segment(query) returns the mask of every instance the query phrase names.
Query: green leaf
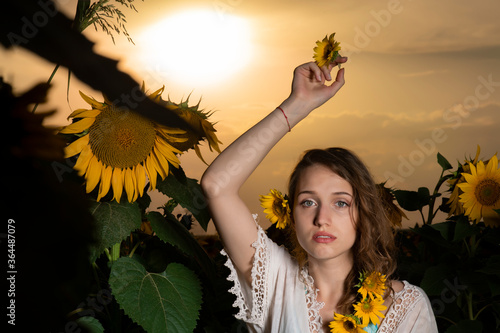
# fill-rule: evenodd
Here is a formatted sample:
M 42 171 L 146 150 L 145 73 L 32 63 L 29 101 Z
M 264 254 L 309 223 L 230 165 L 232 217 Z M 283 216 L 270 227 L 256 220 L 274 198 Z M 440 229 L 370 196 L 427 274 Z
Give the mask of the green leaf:
M 471 332 L 478 333 L 482 332 L 483 328 L 483 326 L 482 322 L 475 320 L 462 320 L 447 330 L 446 329 L 446 333 L 469 333 Z
M 150 273 L 146 271 L 143 265 L 134 259 L 127 257 L 122 257 L 112 266 L 109 281 L 112 293 L 123 310 L 132 320 L 140 325 L 149 333 L 192 332 L 196 326 L 202 301 L 202 294 L 200 282 L 195 274 L 183 265 L 176 263 L 171 263 L 163 273 Z
M 91 212 L 95 219 L 96 224 L 97 242 L 91 249 L 91 262 L 95 261 L 105 249 L 110 247 L 126 238 L 134 230 L 140 228 L 141 224 L 141 213 L 137 203 L 130 203 L 126 202 L 118 203 L 116 201 L 104 202 L 91 201 L 90 208 Z
M 478 234 L 480 231 L 477 225 L 471 225 L 469 221 L 466 217 L 462 217 L 457 220 L 455 229 L 455 233 L 453 241 L 459 241 L 471 236 Z
M 104 328 L 100 322 L 101 321 L 97 320 L 95 317 L 88 316 L 84 316 L 86 317 L 81 317 L 76 320 L 76 322 L 80 327 L 84 328 L 86 332 L 91 333 L 104 333 Z
M 439 164 L 443 169 L 444 170 L 448 170 L 453 168 L 452 166 L 445 157 L 438 152 L 437 156 L 437 160 Z
M 215 279 L 215 271 L 213 262 L 198 242 L 193 236 L 174 216 L 170 214 L 168 219 L 165 219 L 159 212 L 151 212 L 147 214 L 147 218 L 156 234 L 161 240 L 176 247 L 189 257 L 195 260 L 202 269 L 212 280 Z
M 165 179 L 158 182 L 157 189 L 162 193 L 173 199 L 183 207 L 190 211 L 205 231 L 211 218 L 207 203 L 200 186 L 197 181 L 197 180 L 185 177 L 184 173 L 180 170 L 175 173 L 180 174 L 180 175 L 169 174 Z
M 436 230 L 440 232 L 441 236 L 446 240 L 450 241 L 453 237 L 452 233 L 455 226 L 455 222 L 450 221 L 446 221 L 446 222 L 437 223 L 432 225 L 431 227 Z
M 445 234 L 448 230 L 446 226 L 440 227 L 438 226 L 442 223 L 439 223 L 431 226 L 429 225 L 423 225 L 420 227 L 411 228 L 412 231 L 421 236 L 425 238 L 419 243 L 423 244 L 427 244 L 430 240 L 430 244 L 435 243 L 434 244 L 444 248 L 448 251 L 454 246 L 442 236 L 444 232 Z
M 419 203 L 419 200 L 418 193 L 414 191 L 399 190 L 395 190 L 394 193 L 396 199 L 399 205 L 404 209 L 408 211 L 416 211 L 420 209 L 421 207 Z
M 444 284 L 447 280 L 448 282 L 452 272 L 451 268 L 443 264 L 437 266 L 429 267 L 424 274 L 424 276 L 419 286 L 425 291 L 428 296 L 435 296 L 440 295 L 448 287 Z
M 418 192 L 413 191 L 401 190 L 397 190 L 393 192 L 399 205 L 404 209 L 410 211 L 414 211 L 421 210 L 425 206 L 429 204 L 430 197 L 430 193 L 428 188 L 422 187 L 418 189 Z

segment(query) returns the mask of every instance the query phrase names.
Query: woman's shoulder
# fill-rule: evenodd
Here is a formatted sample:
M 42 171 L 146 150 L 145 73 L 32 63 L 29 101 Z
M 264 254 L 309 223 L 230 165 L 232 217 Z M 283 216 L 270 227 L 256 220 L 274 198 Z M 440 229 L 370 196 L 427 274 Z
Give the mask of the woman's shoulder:
M 391 283 L 392 288 L 395 294 L 396 293 L 400 293 L 405 287 L 405 283 L 401 281 L 397 280 L 392 280 Z
M 430 305 L 429 300 L 424 290 L 418 286 L 412 284 L 404 280 L 401 281 L 397 280 L 392 280 L 391 283 L 392 291 L 390 297 L 396 308 L 401 307 L 403 308 L 408 307 L 412 308 L 416 306 L 421 307 Z

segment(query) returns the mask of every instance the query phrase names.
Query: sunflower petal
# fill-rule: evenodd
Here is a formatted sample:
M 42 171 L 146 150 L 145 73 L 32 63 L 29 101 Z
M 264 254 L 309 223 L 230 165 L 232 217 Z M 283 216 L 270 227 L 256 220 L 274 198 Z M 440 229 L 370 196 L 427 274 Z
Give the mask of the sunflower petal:
M 147 172 L 150 184 L 151 185 L 149 189 L 150 191 L 155 189 L 156 187 L 157 174 L 154 165 L 153 157 L 153 153 L 151 152 L 149 156 L 147 157 L 145 165 L 146 172 Z
M 158 173 L 161 177 L 163 179 L 168 176 L 169 171 L 169 167 L 167 159 L 155 148 L 153 150 L 154 161 L 155 163 L 154 165 Z
M 102 168 L 101 181 L 98 194 L 97 201 L 98 201 L 108 193 L 111 185 L 111 180 L 113 172 L 111 166 L 107 166 Z
M 67 158 L 75 155 L 81 152 L 88 145 L 89 141 L 89 136 L 88 134 L 76 140 L 66 147 L 65 148 L 65 158 Z
M 68 120 L 70 118 L 94 118 L 99 115 L 102 111 L 97 109 L 79 109 L 74 111 L 68 116 Z
M 118 168 L 114 168 L 111 180 L 111 183 L 114 195 L 114 199 L 119 203 L 120 201 L 123 189 L 123 182 L 122 169 Z
M 136 191 L 141 198 L 143 195 L 144 189 L 146 182 L 146 172 L 144 168 L 141 164 L 139 164 L 135 166 L 136 180 Z
M 479 160 L 481 161 L 478 161 L 476 168 L 477 168 L 477 175 L 479 176 L 483 175 L 486 171 L 486 168 L 483 161 Z
M 164 141 L 157 138 L 155 141 L 155 150 L 160 153 L 160 155 L 164 156 L 169 162 L 177 168 L 179 166 L 180 162 L 178 158 L 174 153 L 174 151 L 179 151 L 167 143 L 164 142 Z
M 60 133 L 67 134 L 81 133 L 87 129 L 95 122 L 95 118 L 83 118 L 80 120 L 76 121 L 69 125 L 63 128 L 60 132 Z
M 496 155 L 496 154 L 492 156 L 488 163 L 486 167 L 486 172 L 490 174 L 490 175 L 494 173 L 498 168 L 498 159 Z
M 91 159 L 85 175 L 86 181 L 86 192 L 89 193 L 93 191 L 96 186 L 99 182 L 101 176 L 102 170 L 101 170 L 103 166 L 101 162 L 100 163 L 95 155 L 91 157 Z
M 80 95 L 88 104 L 92 106 L 92 108 L 96 109 L 100 109 L 103 107 L 103 103 L 98 102 L 94 99 L 86 95 L 80 91 L 79 90 Z
M 127 196 L 128 201 L 132 203 L 133 199 L 135 190 L 134 182 L 135 184 L 135 175 L 130 168 L 126 168 L 124 171 L 124 185 Z
M 90 161 L 93 155 L 92 152 L 90 145 L 87 145 L 82 151 L 79 156 L 73 168 L 77 171 L 79 176 L 83 176 L 87 170 Z
M 208 164 L 203 158 L 200 150 L 198 145 L 196 145 L 195 144 L 194 149 L 196 153 L 196 154 L 204 164 L 208 165 Z

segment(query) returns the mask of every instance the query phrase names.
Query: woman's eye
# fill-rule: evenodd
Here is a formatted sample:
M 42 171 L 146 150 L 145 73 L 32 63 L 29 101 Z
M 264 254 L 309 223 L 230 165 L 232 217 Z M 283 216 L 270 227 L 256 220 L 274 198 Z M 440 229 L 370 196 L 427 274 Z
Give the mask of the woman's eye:
M 347 202 L 343 201 L 338 201 L 334 204 L 338 207 L 341 208 L 349 207 L 349 204 Z
M 314 202 L 311 200 L 306 200 L 302 201 L 301 205 L 306 207 L 310 207 L 314 205 Z

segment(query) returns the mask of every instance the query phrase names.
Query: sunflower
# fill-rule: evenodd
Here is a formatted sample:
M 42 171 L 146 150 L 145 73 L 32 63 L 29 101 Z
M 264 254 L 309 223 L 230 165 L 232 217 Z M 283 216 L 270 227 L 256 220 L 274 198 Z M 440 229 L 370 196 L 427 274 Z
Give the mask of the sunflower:
M 182 151 L 186 151 L 189 149 L 194 149 L 197 155 L 202 161 L 206 163 L 203 158 L 200 151 L 199 146 L 200 141 L 205 139 L 207 140 L 210 151 L 214 150 L 220 153 L 219 144 L 222 144 L 217 137 L 215 128 L 213 123 L 209 122 L 208 119 L 214 112 L 205 112 L 199 109 L 199 104 L 190 107 L 188 104 L 189 98 L 179 104 L 174 103 L 170 100 L 166 101 L 162 100 L 159 93 L 157 102 L 166 105 L 167 109 L 175 112 L 191 126 L 193 130 L 188 130 L 184 133 L 176 135 L 175 133 L 172 137 L 176 138 L 185 138 L 186 140 L 181 142 L 177 141 L 168 142 L 174 147 Z
M 500 169 L 498 169 L 498 159 L 495 154 L 485 166 L 483 161 L 479 161 L 476 166 L 469 162 L 470 173 L 462 173 L 466 182 L 458 185 L 464 193 L 460 195 L 460 202 L 464 203 L 465 215 L 467 215 L 476 222 L 479 222 L 482 218 L 487 226 L 500 226 L 500 215 L 494 211 L 500 209 Z
M 449 184 L 451 193 L 450 197 L 446 203 L 450 209 L 448 216 L 449 217 L 453 215 L 459 215 L 464 214 L 464 210 L 463 205 L 459 200 L 460 195 L 463 193 L 457 185 L 466 181 L 462 173 L 470 173 L 469 161 L 466 160 L 463 166 L 460 164 L 455 177 L 447 180 L 448 184 Z M 474 160 L 472 160 L 472 164 L 476 165 L 479 157 L 480 151 L 480 146 L 478 145 L 476 153 Z
M 350 315 L 345 316 L 340 314 L 335 313 L 333 321 L 329 324 L 332 333 L 364 333 L 363 326 L 354 316 Z
M 185 131 L 164 126 L 151 121 L 130 110 L 119 109 L 104 97 L 104 102 L 99 102 L 80 92 L 83 99 L 90 105 L 92 109 L 79 109 L 72 112 L 68 118 L 73 118 L 74 122 L 60 130 L 61 134 L 73 134 L 80 137 L 65 148 L 66 158 L 79 154 L 74 168 L 86 181 L 86 190 L 89 194 L 99 183 L 97 201 L 103 198 L 112 187 L 114 199 L 119 203 L 124 188 L 129 202 L 133 202 L 143 194 L 147 176 L 149 180 L 151 190 L 156 188 L 157 174 L 163 179 L 169 174 L 169 165 L 178 168 L 180 163 L 177 155 L 182 152 L 169 143 L 174 142 L 182 142 L 188 140 L 177 136 L 185 133 Z M 164 90 L 160 89 L 149 95 L 153 100 Z
M 371 321 L 373 324 L 380 325 L 380 318 L 386 317 L 382 313 L 387 307 L 383 305 L 384 301 L 383 298 L 378 297 L 373 299 L 369 298 L 366 298 L 356 304 L 354 304 L 355 316 L 361 319 L 362 325 L 368 325 Z
M 261 205 L 264 209 L 264 213 L 266 213 L 268 218 L 273 224 L 276 223 L 276 227 L 280 229 L 284 229 L 290 222 L 291 217 L 291 212 L 290 208 L 288 204 L 288 199 L 286 195 L 284 196 L 278 190 L 272 189 L 268 195 L 261 195 L 260 198 Z
M 402 227 L 402 218 L 409 219 L 406 215 L 398 206 L 394 204 L 395 197 L 391 190 L 391 189 L 385 187 L 385 182 L 383 183 L 377 184 L 377 189 L 382 202 L 383 207 L 390 222 L 393 227 Z
M 317 46 L 313 48 L 314 53 L 313 57 L 319 67 L 327 65 L 335 60 L 339 56 L 339 52 L 338 52 L 341 48 L 340 43 L 335 41 L 334 36 L 335 38 L 335 32 L 328 37 L 327 35 L 322 41 L 316 41 Z
M 373 272 L 368 275 L 365 273 L 360 273 L 360 283 L 355 286 L 359 287 L 358 292 L 362 295 L 362 299 L 365 299 L 368 295 L 372 299 L 378 298 L 382 298 L 386 287 L 386 276 L 378 272 Z

